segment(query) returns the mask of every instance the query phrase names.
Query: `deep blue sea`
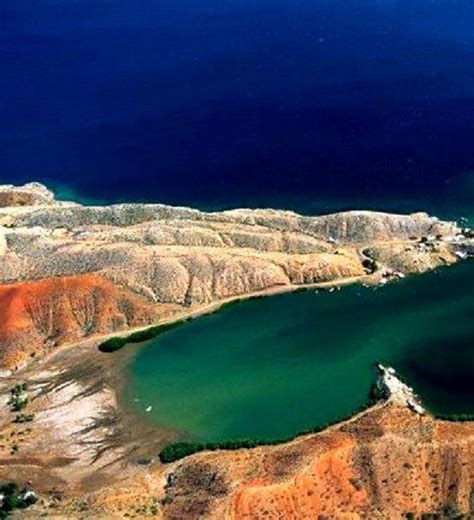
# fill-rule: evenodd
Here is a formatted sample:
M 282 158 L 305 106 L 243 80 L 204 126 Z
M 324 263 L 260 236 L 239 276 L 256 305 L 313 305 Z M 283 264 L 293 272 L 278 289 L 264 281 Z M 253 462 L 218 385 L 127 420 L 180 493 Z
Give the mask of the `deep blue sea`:
M 445 216 L 471 215 L 474 186 L 474 6 L 473 0 L 4 0 L 0 1 L 0 182 L 39 180 L 83 201 L 149 200 L 211 208 L 243 206 L 280 206 L 311 213 L 356 207 L 406 211 L 423 208 Z

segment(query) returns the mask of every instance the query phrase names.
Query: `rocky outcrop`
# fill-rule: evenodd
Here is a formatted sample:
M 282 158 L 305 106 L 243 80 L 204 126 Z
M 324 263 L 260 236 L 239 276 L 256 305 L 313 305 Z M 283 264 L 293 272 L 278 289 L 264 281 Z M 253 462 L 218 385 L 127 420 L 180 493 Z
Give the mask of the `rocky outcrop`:
M 7 207 L 26 206 L 30 206 L 50 204 L 54 204 L 54 194 L 43 185 L 39 183 L 33 182 L 23 185 L 25 186 L 4 185 L 0 185 L 0 208 Z
M 152 204 L 124 204 L 102 207 L 55 201 L 52 193 L 43 186 L 33 183 L 22 187 L 0 186 L 3 199 L 0 209 L 0 318 L 5 325 L 2 334 L 2 354 L 0 361 L 9 368 L 27 360 L 36 350 L 37 356 L 59 345 L 98 335 L 120 331 L 215 302 L 276 289 L 360 279 L 367 274 L 367 257 L 401 272 L 419 272 L 458 260 L 453 244 L 458 248 L 463 244 L 457 238 L 461 230 L 453 223 L 440 221 L 425 214 L 393 215 L 377 212 L 355 211 L 317 217 L 305 217 L 289 211 L 244 209 L 207 213 L 192 209 Z M 105 303 L 102 310 L 108 317 L 98 317 L 90 327 L 84 328 L 68 317 L 66 287 L 74 280 L 72 295 L 103 291 Z M 13 293 L 17 302 L 39 290 L 36 305 L 27 311 L 12 313 L 10 298 Z M 428 236 L 437 246 L 420 250 L 419 241 Z M 42 321 L 46 315 L 53 323 L 47 327 L 36 327 L 35 321 Z M 124 300 L 132 310 L 125 314 L 119 310 Z M 52 306 L 49 294 L 54 294 L 58 301 Z
M 414 412 L 422 415 L 426 413 L 426 412 L 414 390 L 400 379 L 393 367 L 386 367 L 381 364 L 378 364 L 379 377 L 376 383 L 377 392 L 387 400 L 394 402 L 402 406 L 406 406 Z
M 0 365 L 7 367 L 17 366 L 26 360 L 41 356 L 62 344 L 73 342 L 117 330 L 146 325 L 166 316 L 173 312 L 174 308 L 163 306 L 159 308 L 148 304 L 129 290 L 115 285 L 102 277 L 95 275 L 83 275 L 41 279 L 37 281 L 0 286 L 0 343 L 3 347 L 0 351 Z

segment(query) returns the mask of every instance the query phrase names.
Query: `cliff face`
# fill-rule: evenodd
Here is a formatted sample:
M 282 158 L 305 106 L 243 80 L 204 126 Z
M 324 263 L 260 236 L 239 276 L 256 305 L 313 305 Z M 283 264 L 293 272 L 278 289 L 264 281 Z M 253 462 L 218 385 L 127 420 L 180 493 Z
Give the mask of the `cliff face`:
M 45 279 L 38 281 L 0 286 L 0 343 L 2 347 L 0 354 L 0 363 L 4 366 L 15 366 L 26 359 L 42 355 L 59 345 L 107 332 L 148 324 L 166 315 L 169 310 L 162 308 L 160 313 L 152 306 L 145 303 L 131 291 L 116 286 L 109 281 L 97 275 L 84 275 Z
M 328 518 L 355 519 L 378 518 L 404 518 L 409 512 L 419 518 L 423 514 L 437 514 L 444 518 L 456 518 L 473 513 L 472 492 L 474 485 L 474 423 L 452 423 L 437 421 L 428 416 L 419 416 L 405 408 L 390 404 L 373 410 L 350 422 L 331 428 L 320 434 L 303 437 L 285 445 L 247 450 L 198 454 L 175 464 L 168 472 L 168 479 L 163 517 L 169 520 L 203 518 L 256 519 L 319 519 Z
M 348 212 L 318 217 L 304 217 L 292 212 L 271 210 L 236 210 L 213 213 L 153 204 L 126 204 L 104 207 L 87 207 L 72 203 L 57 202 L 45 187 L 33 183 L 22 187 L 0 186 L 0 227 L 0 307 L 0 318 L 7 324 L 2 331 L 2 353 L 0 361 L 5 367 L 16 367 L 35 353 L 40 354 L 62 344 L 110 332 L 121 331 L 229 298 L 246 296 L 256 292 L 336 281 L 361 280 L 366 272 L 368 254 L 383 267 L 393 267 L 402 272 L 421 272 L 456 260 L 452 240 L 460 231 L 454 223 L 442 222 L 425 214 L 397 215 L 363 211 Z M 84 307 L 96 309 L 91 323 L 83 324 L 79 315 L 90 313 Z M 421 247 L 416 241 L 422 237 L 431 237 L 432 247 Z M 16 306 L 19 312 L 10 311 Z

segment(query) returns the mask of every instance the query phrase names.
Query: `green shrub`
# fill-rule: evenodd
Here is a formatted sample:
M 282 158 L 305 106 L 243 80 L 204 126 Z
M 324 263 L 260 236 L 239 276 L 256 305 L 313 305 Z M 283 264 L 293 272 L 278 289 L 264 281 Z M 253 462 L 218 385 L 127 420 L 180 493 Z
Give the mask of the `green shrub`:
M 168 445 L 160 452 L 159 457 L 162 462 L 166 463 L 175 461 L 204 449 L 205 445 L 197 443 L 192 443 L 181 442 Z
M 16 415 L 13 421 L 15 423 L 20 423 L 31 422 L 34 418 L 34 414 L 25 414 L 21 413 Z
M 450 414 L 446 415 L 440 414 L 436 414 L 438 415 L 434 415 L 435 418 L 441 420 L 456 422 L 465 422 L 474 421 L 474 414 Z
M 26 491 L 25 489 L 20 490 L 16 484 L 12 482 L 4 484 L 0 484 L 0 492 L 3 496 L 3 500 L 0 506 L 0 519 L 6 519 L 14 509 L 24 509 L 36 502 L 36 497 L 33 495 L 23 499 L 23 497 Z
M 28 402 L 28 398 L 21 399 L 19 398 L 15 398 L 11 403 L 11 410 L 15 412 L 17 412 L 22 410 L 27 407 Z
M 149 327 L 149 328 L 134 332 L 127 336 L 124 336 L 111 338 L 100 344 L 98 348 L 101 352 L 108 353 L 116 352 L 128 344 L 133 343 L 141 343 L 179 326 L 187 320 L 179 320 L 172 323 Z
M 365 258 L 362 260 L 362 264 L 365 270 L 370 274 L 371 274 L 375 273 L 378 269 L 377 263 L 374 259 L 370 258 Z
M 116 338 L 112 338 L 104 342 L 99 345 L 99 350 L 102 352 L 108 352 L 106 353 L 114 352 L 122 348 L 126 343 L 126 341 L 122 338 L 118 337 Z
M 26 391 L 28 387 L 27 383 L 21 383 L 23 384 L 18 384 L 13 387 L 10 391 L 10 397 L 8 403 L 10 406 L 11 411 L 17 412 L 20 411 L 26 407 L 28 403 L 28 399 L 26 395 Z

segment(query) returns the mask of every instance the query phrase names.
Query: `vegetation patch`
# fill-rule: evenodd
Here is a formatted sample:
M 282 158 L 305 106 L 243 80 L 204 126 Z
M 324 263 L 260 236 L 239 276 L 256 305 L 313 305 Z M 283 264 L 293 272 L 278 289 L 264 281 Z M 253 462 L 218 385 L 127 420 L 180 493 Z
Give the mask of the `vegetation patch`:
M 35 503 L 37 499 L 35 493 L 26 489 L 20 489 L 16 483 L 10 482 L 11 483 L 0 484 L 0 519 L 7 519 L 13 511 L 19 509 L 24 509 Z
M 202 451 L 229 450 L 246 449 L 254 448 L 260 446 L 269 446 L 283 444 L 291 441 L 296 437 L 313 433 L 317 433 L 332 425 L 347 419 L 353 415 L 336 420 L 332 423 L 325 424 L 313 429 L 301 431 L 291 436 L 272 440 L 264 439 L 243 439 L 230 441 L 202 443 L 196 442 L 179 442 L 167 445 L 163 449 L 159 454 L 160 462 L 167 463 L 175 461 L 192 454 Z
M 434 414 L 435 419 L 448 421 L 455 422 L 467 422 L 474 421 L 474 413 L 468 413 L 466 414 L 449 414 L 445 415 L 441 414 Z
M 374 259 L 370 258 L 365 258 L 362 260 L 362 264 L 364 268 L 368 274 L 372 274 L 376 272 L 378 269 L 377 263 Z
M 111 338 L 100 344 L 98 348 L 102 352 L 111 353 L 119 350 L 129 343 L 140 343 L 154 338 L 163 333 L 178 327 L 188 320 L 179 320 L 168 324 L 153 326 L 143 330 L 137 331 L 129 335 Z
M 20 413 L 16 415 L 13 421 L 15 423 L 22 423 L 29 422 L 33 421 L 34 417 L 34 414 L 28 414 Z
M 10 390 L 10 397 L 8 403 L 10 410 L 14 412 L 18 412 L 22 410 L 27 406 L 28 402 L 28 398 L 26 392 L 28 387 L 26 382 L 21 384 L 18 384 Z

